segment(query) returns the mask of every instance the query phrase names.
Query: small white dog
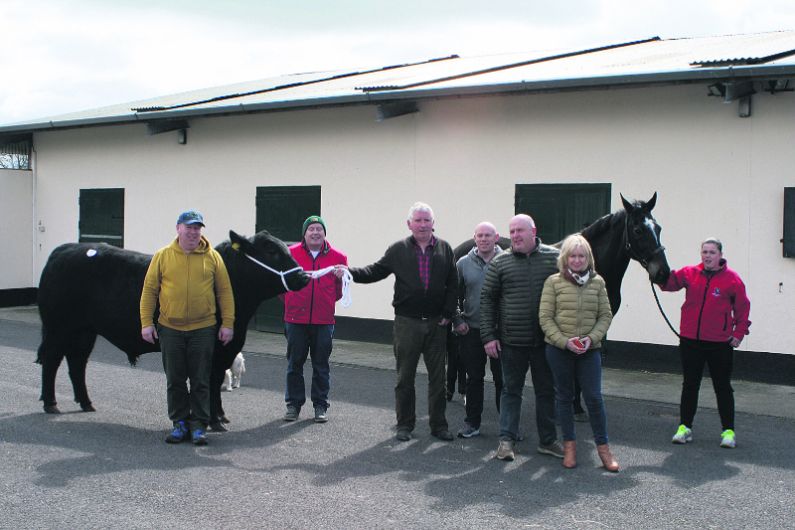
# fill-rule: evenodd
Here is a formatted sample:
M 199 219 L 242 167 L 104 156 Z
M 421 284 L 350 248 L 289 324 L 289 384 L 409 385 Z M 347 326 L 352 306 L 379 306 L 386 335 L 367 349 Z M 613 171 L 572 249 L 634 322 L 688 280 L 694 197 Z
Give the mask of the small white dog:
M 235 388 L 239 388 L 241 383 L 242 376 L 245 372 L 245 360 L 241 351 L 236 356 L 230 369 L 226 370 L 224 381 L 221 389 L 230 392 Z

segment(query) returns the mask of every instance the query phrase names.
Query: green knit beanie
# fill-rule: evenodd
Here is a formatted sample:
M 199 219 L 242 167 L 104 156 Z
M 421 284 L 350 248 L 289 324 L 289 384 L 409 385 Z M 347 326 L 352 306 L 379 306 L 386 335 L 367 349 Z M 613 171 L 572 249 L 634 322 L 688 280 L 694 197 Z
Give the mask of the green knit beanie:
M 317 215 L 310 215 L 304 222 L 302 228 L 302 232 L 301 237 L 304 237 L 308 228 L 311 224 L 318 223 L 323 227 L 324 233 L 326 233 L 326 226 L 323 218 Z

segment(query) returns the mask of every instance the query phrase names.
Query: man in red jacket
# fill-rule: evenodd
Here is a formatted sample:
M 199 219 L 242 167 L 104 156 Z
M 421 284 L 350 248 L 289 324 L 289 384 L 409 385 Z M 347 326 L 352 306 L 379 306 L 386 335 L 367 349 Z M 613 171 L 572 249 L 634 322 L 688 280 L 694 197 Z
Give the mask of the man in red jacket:
M 342 296 L 342 269 L 336 268 L 312 280 L 308 285 L 299 291 L 290 291 L 284 295 L 285 311 L 284 315 L 288 365 L 287 369 L 285 399 L 287 407 L 284 421 L 296 421 L 306 400 L 303 368 L 308 354 L 311 358 L 313 371 L 311 393 L 314 410 L 314 422 L 321 423 L 327 422 L 328 396 L 330 385 L 330 369 L 329 365 L 335 321 L 335 304 Z M 335 249 L 326 241 L 326 224 L 320 216 L 314 215 L 306 218 L 302 228 L 302 241 L 289 247 L 292 256 L 308 274 L 338 265 L 347 265 L 347 256 Z

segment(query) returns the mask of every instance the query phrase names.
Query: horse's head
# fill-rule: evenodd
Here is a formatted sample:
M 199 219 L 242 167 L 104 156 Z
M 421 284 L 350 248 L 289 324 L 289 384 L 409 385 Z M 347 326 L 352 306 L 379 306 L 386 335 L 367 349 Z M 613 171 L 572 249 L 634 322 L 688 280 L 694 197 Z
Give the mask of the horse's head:
M 242 261 L 247 264 L 240 272 L 247 286 L 264 292 L 266 298 L 288 290 L 293 291 L 301 289 L 309 283 L 309 277 L 295 261 L 285 243 L 264 230 L 257 233 L 250 238 L 246 238 L 230 230 L 231 247 L 243 256 Z
M 657 223 L 651 212 L 656 203 L 657 194 L 656 191 L 648 202 L 638 201 L 629 201 L 621 195 L 622 202 L 626 213 L 625 238 L 625 244 L 629 256 L 639 262 L 648 272 L 650 281 L 659 284 L 666 283 L 670 270 L 665 253 L 665 248 L 661 243 L 660 236 L 661 228 Z

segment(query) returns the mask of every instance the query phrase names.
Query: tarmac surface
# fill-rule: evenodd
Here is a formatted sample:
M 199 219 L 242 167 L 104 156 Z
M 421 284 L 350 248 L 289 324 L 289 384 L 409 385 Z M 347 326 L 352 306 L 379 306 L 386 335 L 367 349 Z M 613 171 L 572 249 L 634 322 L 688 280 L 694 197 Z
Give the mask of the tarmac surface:
M 124 354 L 100 339 L 88 365 L 88 385 L 97 413 L 81 413 L 73 401 L 65 363 L 58 375 L 57 394 L 62 415 L 44 415 L 39 400 L 40 367 L 32 362 L 41 336 L 36 307 L 0 308 L 0 452 L 4 461 L 0 493 L 0 528 L 150 528 L 158 525 L 179 528 L 494 528 L 793 528 L 795 477 L 795 387 L 735 381 L 738 445 L 734 451 L 718 448 L 720 425 L 709 379 L 705 377 L 692 445 L 676 446 L 669 442 L 678 422 L 679 376 L 605 368 L 603 382 L 612 449 L 623 467 L 619 474 L 610 474 L 598 467 L 588 424 L 578 424 L 578 468 L 566 471 L 555 458 L 536 454 L 532 388 L 526 388 L 522 419 L 523 440 L 514 463 L 493 460 L 498 431 L 492 384 L 488 384 L 481 437 L 445 443 L 430 437 L 427 424 L 426 377 L 417 375 L 417 427 L 414 440 L 403 444 L 394 440 L 394 361 L 390 345 L 334 341 L 330 423 L 313 424 L 307 404 L 298 423 L 282 422 L 286 341 L 280 335 L 250 332 L 244 349 L 247 370 L 240 389 L 223 395 L 225 409 L 233 421 L 228 433 L 211 433 L 208 447 L 172 446 L 162 443 L 169 426 L 165 411 L 165 384 L 159 354 L 147 354 L 131 369 Z M 456 431 L 465 415 L 459 395 L 446 410 L 451 430 Z

